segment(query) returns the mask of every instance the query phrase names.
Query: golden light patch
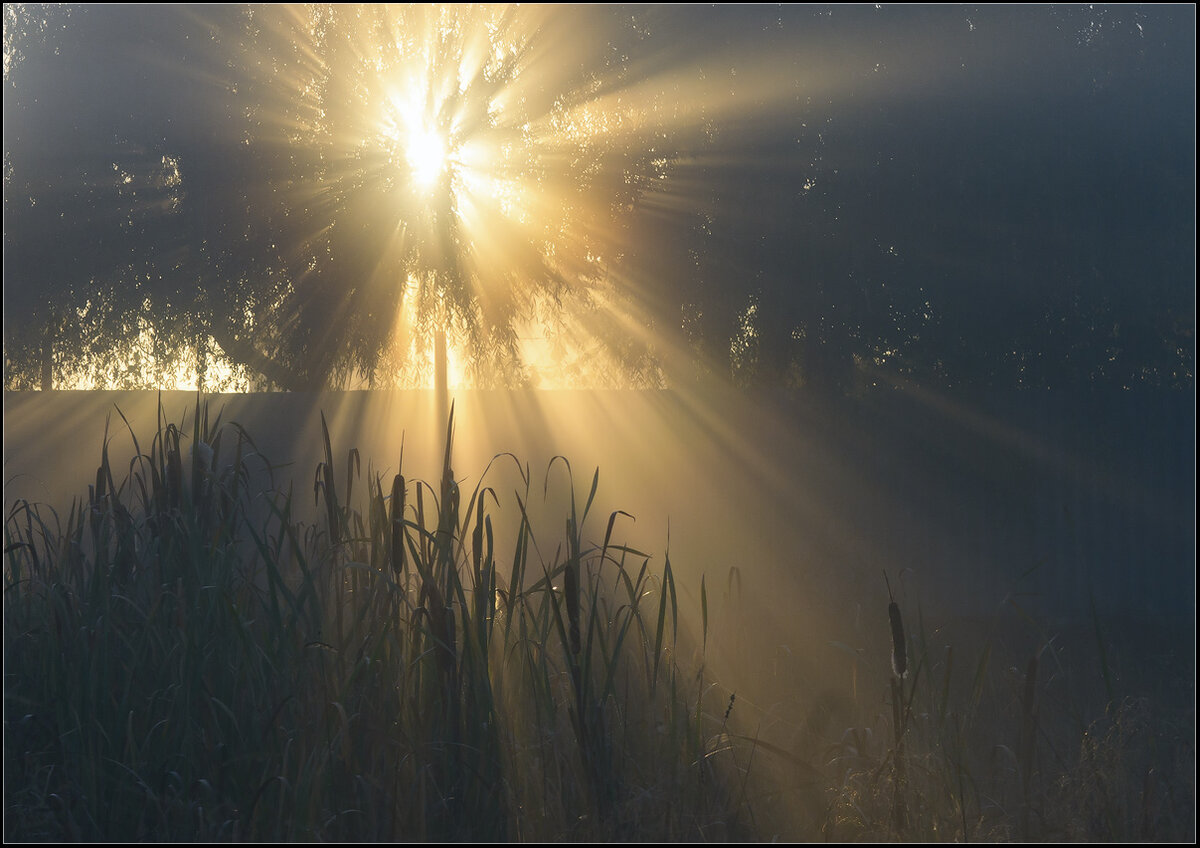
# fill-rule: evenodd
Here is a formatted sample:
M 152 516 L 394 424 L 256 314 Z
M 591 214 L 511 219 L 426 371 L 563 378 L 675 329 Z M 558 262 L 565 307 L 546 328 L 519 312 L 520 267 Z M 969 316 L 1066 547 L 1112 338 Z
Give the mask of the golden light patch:
M 411 134 L 405 147 L 405 157 L 410 168 L 415 185 L 423 189 L 431 189 L 439 182 L 449 165 L 449 147 L 443 136 L 435 130 L 429 128 L 421 127 Z

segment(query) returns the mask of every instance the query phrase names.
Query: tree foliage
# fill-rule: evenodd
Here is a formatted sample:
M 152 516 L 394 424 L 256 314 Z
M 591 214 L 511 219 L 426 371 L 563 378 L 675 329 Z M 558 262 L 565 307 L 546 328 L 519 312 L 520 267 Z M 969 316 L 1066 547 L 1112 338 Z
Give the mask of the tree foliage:
M 475 385 L 523 385 L 537 375 L 522 346 L 530 332 L 543 338 L 551 368 L 620 385 L 659 385 L 685 379 L 676 345 L 699 367 L 742 382 L 844 391 L 881 378 L 1049 387 L 1082 384 L 1191 386 L 1194 381 L 1194 25 L 1194 12 L 1179 8 L 719 7 L 712 9 L 593 7 L 545 13 L 524 8 L 302 6 L 6 6 L 4 28 L 4 335 L 6 388 L 163 385 L 184 369 L 205 385 L 292 388 L 394 384 L 428 372 L 431 334 L 447 327 Z M 433 193 L 417 191 L 394 132 L 405 97 L 416 100 L 461 156 Z M 471 174 L 468 150 L 489 150 L 488 179 Z

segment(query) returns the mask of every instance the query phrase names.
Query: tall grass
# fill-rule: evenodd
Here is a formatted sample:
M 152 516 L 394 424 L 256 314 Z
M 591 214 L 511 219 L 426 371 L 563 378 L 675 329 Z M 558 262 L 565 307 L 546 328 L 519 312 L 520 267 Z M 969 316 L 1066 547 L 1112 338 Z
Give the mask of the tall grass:
M 666 552 L 661 565 L 620 539 L 626 513 L 594 517 L 599 471 L 578 489 L 570 463 L 559 456 L 539 475 L 510 454 L 496 456 L 468 492 L 453 467 L 454 417 L 450 414 L 439 479 L 429 483 L 406 476 L 404 462 L 385 475 L 352 451 L 336 457 L 325 425 L 310 490 L 298 494 L 240 427 L 212 418 L 201 400 L 177 425 L 159 408 L 157 428 L 144 445 L 123 418 L 125 433 L 106 431 L 93 484 L 65 510 L 19 500 L 6 507 L 4 562 L 4 834 L 12 840 L 294 841 L 543 841 L 779 839 L 812 841 L 1193 840 L 1195 835 L 1195 682 L 1182 715 L 1121 690 L 1121 654 L 1111 649 L 1097 619 L 1076 642 L 1030 620 L 1018 637 L 994 623 L 969 622 L 957 630 L 927 622 L 919 603 L 889 583 L 851 643 L 829 643 L 843 687 L 819 685 L 772 657 L 754 628 L 745 571 L 731 567 L 723 595 L 700 578 L 696 618 L 679 607 L 689 596 Z M 115 467 L 108 447 L 118 437 L 133 442 L 129 466 Z M 492 484 L 503 465 L 516 474 L 512 490 Z M 549 529 L 535 518 L 537 498 L 556 515 Z M 732 656 L 727 670 L 710 653 Z
M 293 492 L 258 487 L 274 470 L 242 429 L 212 420 L 198 399 L 190 425 L 160 421 L 145 453 L 130 428 L 136 455 L 127 470 L 111 466 L 106 435 L 94 485 L 64 513 L 20 500 L 10 508 L 5 538 L 5 836 L 25 840 L 394 840 L 707 839 L 739 835 L 744 821 L 713 751 L 721 723 L 693 708 L 676 654 L 678 610 L 670 561 L 657 573 L 646 555 L 616 541 L 617 512 L 609 517 L 601 545 L 588 542 L 598 471 L 579 508 L 569 463 L 555 459 L 545 473 L 568 484 L 563 537 L 552 541 L 535 531 L 528 507 L 538 481 L 511 455 L 523 485 L 508 498 L 484 483 L 462 492 L 452 469 L 453 413 L 448 426 L 441 478 L 435 485 L 365 469 L 356 450 L 338 462 L 325 427 L 323 453 L 313 476 L 314 522 Z M 497 551 L 497 521 L 511 521 L 512 550 Z
M 863 629 L 862 647 L 831 643 L 831 651 L 854 670 L 845 689 L 815 687 L 757 709 L 753 690 L 738 696 L 742 720 L 749 720 L 757 738 L 750 797 L 760 838 L 848 842 L 1194 841 L 1195 831 L 1195 691 L 1149 694 L 1121 686 L 1112 655 L 1090 642 L 1093 626 L 1074 632 L 1043 631 L 1030 620 L 1024 633 L 1010 620 L 970 621 L 930 628 L 920 610 L 889 594 Z M 1126 664 L 1148 663 L 1146 655 L 1124 654 Z M 1092 692 L 1117 691 L 1116 701 Z

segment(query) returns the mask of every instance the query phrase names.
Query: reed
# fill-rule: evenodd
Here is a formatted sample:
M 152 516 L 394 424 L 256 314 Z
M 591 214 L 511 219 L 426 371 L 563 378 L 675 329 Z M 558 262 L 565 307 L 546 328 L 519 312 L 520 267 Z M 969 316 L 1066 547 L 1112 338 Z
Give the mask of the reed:
M 896 836 L 902 838 L 908 826 L 908 810 L 905 798 L 906 776 L 905 734 L 908 722 L 908 713 L 905 701 L 904 680 L 908 674 L 907 648 L 902 617 L 885 572 L 885 581 L 888 585 L 889 599 L 888 613 L 892 643 L 892 677 L 890 681 L 892 713 L 893 747 L 892 753 L 894 777 L 893 796 L 893 824 Z
M 377 467 L 353 450 L 339 455 L 324 419 L 309 499 L 293 488 L 242 428 L 215 415 L 198 399 L 190 414 L 170 422 L 161 406 L 150 437 L 106 422 L 93 482 L 69 505 L 6 503 L 4 558 L 4 836 L 14 841 L 577 841 L 780 840 L 815 841 L 1193 840 L 1194 836 L 1194 696 L 1179 718 L 1121 694 L 1122 657 L 1108 638 L 1072 657 L 1059 637 L 1025 614 L 953 630 L 926 617 L 916 591 L 888 592 L 887 618 L 878 600 L 855 642 L 835 645 L 848 681 L 845 693 L 818 691 L 789 676 L 786 695 L 725 671 L 711 654 L 732 651 L 739 666 L 768 653 L 753 627 L 751 571 L 730 567 L 723 599 L 704 575 L 693 599 L 667 546 L 661 564 L 620 537 L 631 516 L 619 510 L 597 520 L 598 469 L 579 488 L 568 459 L 556 456 L 540 476 L 508 453 L 493 458 L 469 492 L 453 467 L 454 413 L 449 416 L 439 478 L 429 483 L 408 475 L 403 452 L 395 469 Z M 124 468 L 112 462 L 116 438 L 129 438 L 135 458 Z M 1077 699 L 1087 680 L 1104 684 L 1101 704 Z M 546 527 L 533 518 L 538 497 L 558 512 Z M 496 482 L 502 470 L 516 474 L 511 489 Z
M 64 513 L 23 501 L 9 508 L 5 530 L 5 836 L 31 840 L 413 840 L 686 839 L 729 830 L 740 816 L 731 803 L 720 808 L 694 778 L 695 740 L 721 731 L 696 719 L 677 683 L 675 605 L 670 565 L 656 578 L 648 556 L 615 540 L 615 512 L 598 546 L 587 541 L 598 471 L 579 511 L 569 464 L 560 457 L 546 471 L 564 470 L 569 492 L 565 538 L 548 548 L 529 516 L 532 475 L 511 455 L 493 459 L 516 467 L 522 484 L 507 503 L 482 474 L 474 491 L 461 492 L 451 465 L 454 419 L 449 417 L 441 477 L 435 487 L 405 476 L 402 466 L 386 478 L 352 450 L 339 463 L 324 419 L 320 459 L 312 479 L 317 518 L 309 521 L 290 489 L 251 494 L 277 471 L 240 428 L 211 417 L 199 398 L 189 421 L 168 422 L 163 409 L 145 455 L 127 421 L 136 456 L 125 476 L 110 464 L 107 429 L 94 485 Z M 502 559 L 494 523 L 511 519 L 516 548 Z

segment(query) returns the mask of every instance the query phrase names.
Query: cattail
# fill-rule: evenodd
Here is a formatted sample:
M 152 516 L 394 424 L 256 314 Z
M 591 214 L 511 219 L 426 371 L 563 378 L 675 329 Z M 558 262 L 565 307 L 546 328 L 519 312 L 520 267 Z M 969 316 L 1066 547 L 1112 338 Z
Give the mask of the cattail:
M 898 605 L 893 600 L 889 605 L 889 614 L 891 625 L 893 647 L 892 656 L 892 665 L 894 674 L 899 678 L 904 679 L 907 673 L 907 663 L 905 639 L 902 619 Z
M 895 676 L 900 679 L 905 679 L 907 672 L 907 659 L 905 638 L 902 618 L 898 605 L 895 601 L 891 591 L 890 584 L 885 573 L 885 582 L 887 582 L 890 602 L 888 607 L 892 638 L 892 666 Z
M 203 510 L 207 513 L 207 497 L 211 488 L 211 480 L 214 463 L 214 452 L 211 446 L 200 440 L 195 440 L 192 445 L 190 451 L 191 459 L 190 466 L 192 499 L 198 510 Z
M 403 572 L 405 567 L 405 553 L 404 544 L 403 521 L 405 502 L 405 480 L 402 474 L 397 474 L 394 478 L 392 490 L 391 506 L 392 510 L 391 519 L 392 561 L 393 570 L 398 574 Z
M 473 575 L 478 590 L 480 585 L 481 573 L 481 565 L 483 557 L 484 513 L 484 500 L 481 496 L 477 503 L 475 527 L 472 536 L 472 555 Z
M 192 446 L 193 464 L 198 465 L 201 470 L 211 471 L 214 464 L 214 451 L 212 447 L 203 441 L 195 441 Z
M 580 617 L 579 600 L 579 549 L 578 540 L 575 534 L 575 524 L 572 518 L 567 518 L 567 534 L 571 550 L 571 556 L 566 565 L 564 572 L 564 587 L 568 617 L 570 646 L 573 654 L 579 654 L 581 649 Z
M 442 501 L 436 540 L 436 554 L 440 566 L 448 571 L 453 565 L 453 536 L 458 523 L 460 496 L 459 488 L 453 477 L 453 470 L 446 464 L 442 484 Z
M 181 502 L 182 480 L 182 467 L 180 453 L 178 432 L 173 425 L 168 425 L 165 448 L 167 457 L 167 478 L 166 485 L 170 506 L 178 508 Z

